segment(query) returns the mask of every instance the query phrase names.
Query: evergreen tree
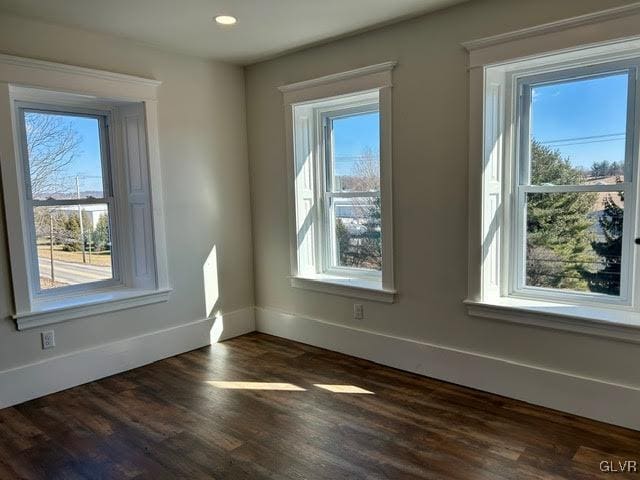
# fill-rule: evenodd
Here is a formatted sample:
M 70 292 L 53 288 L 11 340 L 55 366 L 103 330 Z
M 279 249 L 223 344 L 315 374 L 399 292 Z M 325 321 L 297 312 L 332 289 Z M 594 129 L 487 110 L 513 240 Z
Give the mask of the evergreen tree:
M 365 257 L 366 267 L 381 270 L 382 266 L 382 248 L 381 225 L 381 205 L 380 197 L 377 197 L 368 209 L 366 222 L 365 223 L 366 230 L 362 237 L 362 249 Z
M 597 193 L 536 193 L 527 195 L 527 284 L 532 286 L 560 288 L 587 291 L 588 283 L 583 274 L 595 259 L 591 245 L 592 235 L 589 215 L 597 198 Z M 554 150 L 534 140 L 531 147 L 532 166 L 531 181 L 533 185 L 553 184 L 558 185 L 581 184 L 584 180 L 583 172 L 571 165 L 568 159 L 563 159 L 558 150 Z
M 95 246 L 96 251 L 101 251 L 106 249 L 108 245 L 109 241 L 109 224 L 107 216 L 108 215 L 102 214 L 97 221 L 95 229 L 93 233 L 93 239 Z
M 63 239 L 64 245 L 63 249 L 66 251 L 79 251 L 82 249 L 81 238 L 81 234 L 79 218 L 78 214 L 75 212 L 69 215 L 65 223 L 65 238 Z
M 588 271 L 583 273 L 589 284 L 589 289 L 593 292 L 615 295 L 620 295 L 621 256 L 622 248 L 623 218 L 623 208 L 614 201 L 610 194 L 604 201 L 604 209 L 598 221 L 603 233 L 604 241 L 592 241 L 592 249 L 601 257 L 604 267 L 600 270 L 594 273 Z M 624 201 L 623 194 L 618 194 L 623 202 Z

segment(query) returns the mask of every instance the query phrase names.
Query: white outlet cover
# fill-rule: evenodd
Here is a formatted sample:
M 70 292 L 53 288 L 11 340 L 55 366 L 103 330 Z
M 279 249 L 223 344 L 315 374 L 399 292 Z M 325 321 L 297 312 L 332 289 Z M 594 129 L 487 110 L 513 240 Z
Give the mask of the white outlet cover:
M 54 348 L 55 346 L 55 335 L 53 330 L 42 332 L 41 331 L 41 335 L 42 347 L 43 349 L 47 349 Z

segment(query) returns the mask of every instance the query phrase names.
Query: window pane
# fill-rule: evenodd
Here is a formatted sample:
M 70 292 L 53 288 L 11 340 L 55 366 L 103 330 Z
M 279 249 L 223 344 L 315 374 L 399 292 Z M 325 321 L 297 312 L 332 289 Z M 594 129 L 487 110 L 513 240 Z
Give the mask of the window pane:
M 526 284 L 530 286 L 597 293 L 620 296 L 623 216 L 623 193 L 581 192 L 577 193 L 536 193 L 527 195 L 526 256 Z
M 335 227 L 334 235 L 335 243 L 335 257 L 338 267 L 352 267 L 376 270 L 381 270 L 382 262 L 381 214 L 379 197 L 359 197 L 357 198 L 334 198 L 332 211 L 334 218 L 333 223 Z
M 548 184 L 613 184 L 624 180 L 627 116 L 628 72 L 623 72 L 610 75 L 578 79 L 565 82 L 539 85 L 531 87 L 531 113 L 530 126 L 531 148 L 531 185 Z
M 94 204 L 77 206 L 38 206 L 33 209 L 39 270 L 40 288 L 45 289 L 90 283 L 113 278 L 112 261 L 112 248 L 108 204 Z
M 356 191 L 360 192 L 379 191 L 380 187 L 379 128 L 379 112 L 371 112 L 332 119 L 333 133 L 333 144 L 332 167 L 333 177 L 332 190 L 336 192 L 343 191 Z
M 104 198 L 102 160 L 101 156 L 99 122 L 97 118 L 93 117 L 46 113 L 26 110 L 24 114 L 28 159 L 32 198 L 41 200 L 46 199 Z

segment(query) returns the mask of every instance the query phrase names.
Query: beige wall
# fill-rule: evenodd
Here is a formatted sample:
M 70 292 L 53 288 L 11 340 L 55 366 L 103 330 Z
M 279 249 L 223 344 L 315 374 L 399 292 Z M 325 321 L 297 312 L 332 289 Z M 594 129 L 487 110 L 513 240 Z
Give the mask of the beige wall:
M 40 329 L 17 332 L 11 318 L 11 288 L 4 216 L 0 222 L 0 371 L 49 357 L 201 319 L 206 317 L 203 287 L 203 264 L 214 245 L 217 250 L 220 295 L 218 306 L 224 313 L 254 304 L 253 292 L 248 167 L 246 151 L 244 81 L 242 68 L 162 52 L 153 48 L 105 36 L 2 15 L 0 19 L 0 52 L 154 78 L 163 81 L 159 91 L 159 127 L 170 275 L 174 291 L 168 303 L 72 321 L 55 325 L 57 347 L 45 352 L 40 349 Z
M 473 0 L 467 4 L 251 66 L 246 71 L 247 113 L 252 197 L 256 305 L 364 329 L 471 351 L 580 375 L 640 386 L 640 372 L 635 361 L 640 354 L 640 346 L 587 336 L 468 317 L 462 302 L 466 295 L 467 275 L 467 114 L 468 86 L 465 54 L 460 42 L 630 3 L 618 0 Z M 393 172 L 396 276 L 399 293 L 398 303 L 391 305 L 365 301 L 365 321 L 353 321 L 351 299 L 290 288 L 287 277 L 289 271 L 287 195 L 282 96 L 276 86 L 390 60 L 397 60 L 393 92 Z

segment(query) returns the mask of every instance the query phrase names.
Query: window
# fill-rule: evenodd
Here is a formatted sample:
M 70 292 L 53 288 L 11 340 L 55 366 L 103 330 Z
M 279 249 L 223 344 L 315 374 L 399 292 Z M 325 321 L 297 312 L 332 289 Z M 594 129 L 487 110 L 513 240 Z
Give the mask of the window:
M 628 64 L 603 65 L 518 78 L 517 90 L 521 100 L 517 110 L 517 122 L 520 127 L 518 146 L 517 182 L 513 194 L 516 202 L 514 246 L 516 265 L 512 272 L 513 293 L 548 298 L 582 299 L 603 302 L 629 303 L 631 288 L 635 184 L 635 94 L 636 67 Z
M 381 232 L 379 132 L 379 112 L 377 102 L 367 105 L 323 113 L 324 143 L 324 167 L 325 175 L 323 204 L 326 210 L 326 221 L 323 227 L 326 237 L 325 241 L 328 248 L 325 270 L 350 275 L 366 274 L 377 275 L 382 269 L 382 241 Z
M 478 40 L 465 45 L 470 52 L 469 241 L 469 295 L 465 302 L 471 315 L 626 340 L 638 341 L 640 320 L 640 276 L 638 218 L 640 123 L 640 40 L 616 37 L 629 19 L 616 19 L 611 25 L 592 28 L 599 20 L 590 17 L 586 25 L 579 21 L 562 26 L 542 27 L 535 35 L 523 31 L 504 37 Z M 588 46 L 577 44 L 578 39 L 589 39 Z M 553 39 L 546 34 L 559 27 Z M 556 51 L 547 51 L 554 44 Z
M 168 279 L 158 151 L 156 90 L 159 83 L 153 80 L 5 56 L 0 61 L 0 158 L 15 310 L 13 316 L 20 330 L 112 311 L 166 301 L 171 290 Z M 82 93 L 68 92 L 71 87 Z
M 114 210 L 109 153 L 108 115 L 84 112 L 78 109 L 71 111 L 54 109 L 50 106 L 32 108 L 18 104 L 17 109 L 20 125 L 27 210 L 30 215 L 29 223 L 31 260 L 34 284 L 33 289 L 37 295 L 61 290 L 70 291 L 91 285 L 110 285 L 117 279 L 117 251 L 113 248 L 111 219 Z
M 289 107 L 286 120 L 290 141 L 290 163 L 292 194 L 292 286 L 382 301 L 392 301 L 394 296 L 391 208 L 390 119 L 390 71 L 394 64 L 383 64 L 356 71 L 284 87 L 285 101 Z

